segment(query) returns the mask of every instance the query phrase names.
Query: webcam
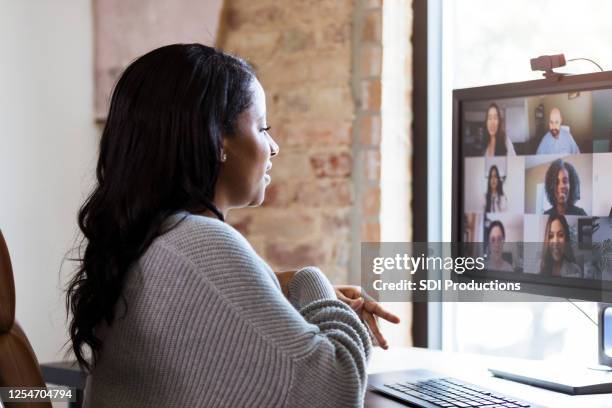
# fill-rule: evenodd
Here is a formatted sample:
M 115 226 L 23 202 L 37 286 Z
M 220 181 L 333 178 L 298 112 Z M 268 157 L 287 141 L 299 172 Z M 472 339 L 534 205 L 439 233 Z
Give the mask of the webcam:
M 566 60 L 564 54 L 558 54 L 556 55 L 545 55 L 534 58 L 530 60 L 531 66 L 532 71 L 544 71 L 543 75 L 546 78 L 555 78 L 563 76 L 565 74 L 554 72 L 553 69 L 556 68 L 561 67 L 566 65 Z

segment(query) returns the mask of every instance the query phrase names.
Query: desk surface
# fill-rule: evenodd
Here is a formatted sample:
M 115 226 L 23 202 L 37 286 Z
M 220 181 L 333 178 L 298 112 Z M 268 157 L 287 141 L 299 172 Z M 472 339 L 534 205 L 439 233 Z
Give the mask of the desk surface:
M 393 371 L 422 368 L 452 376 L 498 392 L 545 406 L 557 408 L 612 408 L 612 394 L 572 396 L 546 390 L 493 377 L 487 370 L 490 366 L 502 367 L 508 364 L 518 364 L 521 360 L 485 356 L 453 353 L 417 348 L 392 348 L 386 351 L 376 348 L 367 371 L 371 374 Z M 407 406 L 375 393 L 367 391 L 365 407 L 370 408 L 398 408 Z

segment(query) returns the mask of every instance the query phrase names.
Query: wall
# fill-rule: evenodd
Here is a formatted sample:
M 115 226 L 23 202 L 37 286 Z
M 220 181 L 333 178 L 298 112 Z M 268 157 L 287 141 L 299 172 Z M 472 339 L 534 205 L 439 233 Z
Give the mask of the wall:
M 108 112 L 110 96 L 114 85 L 127 64 L 141 55 L 161 46 L 176 43 L 190 43 L 195 42 L 215 46 L 223 0 L 92 0 L 95 25 L 95 109 L 96 119 L 101 121 L 105 120 Z
M 221 25 L 220 46 L 249 60 L 256 68 L 267 95 L 268 121 L 272 128 L 271 133 L 280 146 L 280 155 L 273 160 L 272 179 L 263 208 L 233 211 L 228 220 L 244 233 L 255 248 L 277 271 L 310 264 L 318 265 L 334 283 L 359 283 L 359 253 L 361 241 L 378 241 L 380 237 L 380 194 L 381 88 L 382 56 L 382 7 L 379 1 L 348 0 L 294 1 L 279 2 L 270 0 L 262 0 L 255 3 L 245 0 L 227 0 Z
M 255 66 L 266 91 L 270 125 L 282 151 L 274 161 L 273 180 L 263 207 L 232 212 L 229 220 L 244 233 L 256 249 L 277 271 L 311 263 L 319 266 L 334 283 L 359 283 L 359 256 L 360 242 L 381 240 L 381 189 L 382 19 L 383 13 L 381 0 L 297 0 L 281 2 L 270 0 L 225 0 L 219 46 L 246 58 Z M 3 199 L 0 205 L 0 224 L 11 249 L 16 275 L 18 316 L 42 362 L 61 358 L 60 347 L 66 342 L 62 287 L 73 266 L 61 262 L 77 236 L 76 213 L 91 185 L 99 132 L 94 123 L 92 8 L 90 2 L 64 0 L 51 3 L 42 1 L 16 2 L 1 0 L 0 42 L 4 51 L 0 68 L 0 128 L 1 132 L 0 183 Z M 405 160 L 397 180 L 403 193 L 402 202 L 409 203 L 411 135 L 407 128 L 404 135 L 399 131 Z M 406 127 L 410 127 L 411 73 L 407 70 L 403 86 L 394 88 L 406 102 Z M 410 42 L 411 21 L 407 20 L 401 39 Z M 409 209 L 405 207 L 406 237 L 411 236 Z M 407 17 L 411 19 L 409 2 L 404 3 Z M 404 64 L 411 66 L 409 47 Z M 410 332 L 407 323 L 401 329 Z
M 607 216 L 611 215 L 612 209 L 612 190 L 609 185 L 609 178 L 612 173 L 612 153 L 600 153 L 598 154 L 593 154 L 593 211 L 592 215 L 597 216 Z
M 12 257 L 17 295 L 16 315 L 31 341 L 40 361 L 53 361 L 63 356 L 60 350 L 66 340 L 64 300 L 61 288 L 70 269 L 69 263 L 62 265 L 64 254 L 73 245 L 76 234 L 76 212 L 90 186 L 90 177 L 98 135 L 93 118 L 93 73 L 92 58 L 93 46 L 90 2 L 69 0 L 47 1 L 22 1 L 0 0 L 0 102 L 0 224 Z

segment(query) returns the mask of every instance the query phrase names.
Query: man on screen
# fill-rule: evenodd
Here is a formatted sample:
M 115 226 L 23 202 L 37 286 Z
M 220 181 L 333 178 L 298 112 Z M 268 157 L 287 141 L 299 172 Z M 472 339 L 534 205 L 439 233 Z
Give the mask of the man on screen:
M 536 154 L 576 154 L 580 153 L 579 148 L 567 127 L 561 126 L 562 122 L 562 116 L 560 111 L 556 106 L 550 111 L 549 118 L 549 130 L 542 139 L 537 149 Z

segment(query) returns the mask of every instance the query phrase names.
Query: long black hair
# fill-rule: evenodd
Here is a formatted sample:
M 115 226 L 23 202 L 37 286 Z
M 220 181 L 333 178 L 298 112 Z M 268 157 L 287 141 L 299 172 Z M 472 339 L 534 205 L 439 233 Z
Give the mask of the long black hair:
M 545 231 L 541 263 L 541 269 L 540 274 L 545 275 L 552 275 L 554 261 L 550 249 L 550 233 L 553 221 L 559 221 L 563 229 L 565 240 L 562 250 L 563 260 L 574 264 L 575 259 L 571 243 L 570 228 L 565 216 L 558 214 L 553 214 L 549 216 L 546 224 Z
M 506 137 L 504 122 L 502 118 L 500 109 L 496 103 L 491 103 L 487 109 L 485 117 L 484 130 L 485 128 L 485 138 L 484 142 L 485 149 L 484 153 L 486 153 L 491 137 L 488 131 L 487 125 L 489 109 L 493 108 L 496 110 L 498 117 L 498 130 L 496 134 L 495 152 L 494 153 L 495 156 L 503 156 L 507 155 Z
M 489 174 L 487 180 L 486 204 L 485 212 L 491 212 L 491 208 L 492 202 L 491 202 L 493 191 L 491 191 L 491 186 L 490 181 L 493 170 L 495 170 L 497 177 L 498 181 L 495 193 L 496 193 L 498 201 L 504 194 L 503 191 L 503 186 L 501 177 L 499 173 L 498 167 L 496 165 L 492 165 L 489 170 Z
M 222 220 L 223 216 L 213 203 L 215 186 L 219 172 L 222 136 L 233 135 L 236 117 L 251 104 L 250 86 L 255 76 L 252 68 L 241 59 L 200 44 L 175 44 L 156 49 L 137 59 L 123 72 L 113 92 L 108 116 L 100 142 L 96 172 L 97 184 L 79 211 L 78 223 L 83 235 L 84 250 L 79 255 L 79 266 L 67 289 L 66 308 L 72 315 L 69 329 L 72 349 L 80 365 L 90 370 L 98 359 L 102 345 L 94 330 L 102 323 L 111 324 L 115 316 L 114 309 L 121 296 L 123 282 L 128 270 L 159 234 L 162 223 L 170 215 L 180 210 L 194 212 L 211 211 Z M 92 350 L 92 361 L 87 361 L 84 349 L 87 345 Z
M 567 202 L 569 206 L 573 206 L 580 198 L 580 179 L 578 173 L 572 164 L 561 159 L 557 159 L 550 164 L 545 176 L 545 189 L 547 198 L 550 204 L 556 209 L 557 204 L 556 195 L 555 193 L 557 188 L 559 172 L 563 169 L 567 171 L 570 185 L 569 194 Z

